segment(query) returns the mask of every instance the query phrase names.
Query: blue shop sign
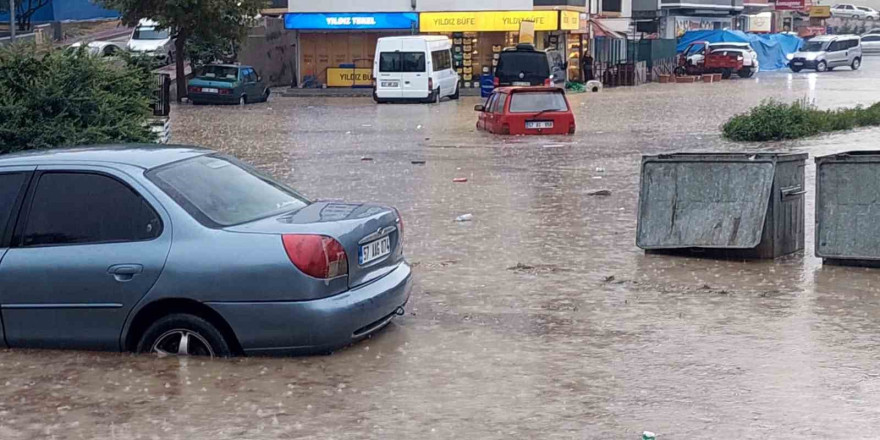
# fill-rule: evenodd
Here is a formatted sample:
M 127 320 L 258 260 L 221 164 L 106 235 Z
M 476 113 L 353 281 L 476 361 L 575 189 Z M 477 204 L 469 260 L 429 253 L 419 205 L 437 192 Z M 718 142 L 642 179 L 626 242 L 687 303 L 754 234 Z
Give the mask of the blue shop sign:
M 285 29 L 300 30 L 368 30 L 391 29 L 409 29 L 418 28 L 418 13 L 289 13 L 284 15 Z

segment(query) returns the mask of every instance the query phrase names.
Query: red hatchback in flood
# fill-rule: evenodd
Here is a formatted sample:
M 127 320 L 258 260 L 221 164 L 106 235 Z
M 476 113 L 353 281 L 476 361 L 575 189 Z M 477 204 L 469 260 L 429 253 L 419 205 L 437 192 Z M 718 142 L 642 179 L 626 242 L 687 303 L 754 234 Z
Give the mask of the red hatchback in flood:
M 554 134 L 574 134 L 576 126 L 573 114 L 563 89 L 554 87 L 503 87 L 494 90 L 484 105 L 476 105 L 474 109 L 480 113 L 476 128 L 496 134 L 525 135 Z

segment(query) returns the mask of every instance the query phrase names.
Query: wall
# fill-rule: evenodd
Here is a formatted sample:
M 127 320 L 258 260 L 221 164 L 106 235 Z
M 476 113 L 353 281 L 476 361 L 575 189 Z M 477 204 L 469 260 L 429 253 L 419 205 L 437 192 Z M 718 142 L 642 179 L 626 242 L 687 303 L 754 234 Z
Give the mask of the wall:
M 295 32 L 285 30 L 282 19 L 265 17 L 263 21 L 264 25 L 251 28 L 238 56 L 240 63 L 253 66 L 256 70 L 270 86 L 291 85 L 295 74 L 296 44 Z
M 412 11 L 412 0 L 303 0 L 289 0 L 289 12 L 405 12 Z
M 585 7 L 587 6 L 587 0 L 534 0 L 534 7 L 560 6 L 564 6 Z
M 82 20 L 102 18 L 115 18 L 119 17 L 119 13 L 115 11 L 105 9 L 93 3 L 89 0 L 53 0 L 54 15 L 54 19 L 59 21 L 68 20 Z
M 533 10 L 533 0 L 415 0 L 416 2 L 418 11 L 465 11 L 488 10 Z

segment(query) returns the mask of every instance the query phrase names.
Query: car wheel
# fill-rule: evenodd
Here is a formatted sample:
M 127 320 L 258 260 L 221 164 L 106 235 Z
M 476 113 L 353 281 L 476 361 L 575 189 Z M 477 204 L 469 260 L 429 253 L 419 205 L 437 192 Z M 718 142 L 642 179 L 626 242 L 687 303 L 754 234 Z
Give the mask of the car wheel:
M 722 70 L 722 78 L 725 79 L 729 79 L 732 75 L 732 70 L 728 68 Z
M 441 99 L 440 89 L 437 89 L 434 93 L 432 100 L 433 103 L 438 103 L 442 100 Z
M 187 314 L 171 314 L 157 320 L 145 331 L 137 346 L 137 353 L 152 353 L 162 356 L 174 355 L 181 356 L 229 357 L 231 353 L 228 343 L 217 328 L 206 320 L 198 316 Z
M 822 60 L 824 61 L 819 61 L 816 66 L 816 71 L 819 72 L 824 72 L 828 69 L 826 61 Z
M 674 68 L 673 73 L 676 76 L 683 76 L 686 74 L 686 70 L 685 68 L 681 66 L 678 66 Z
M 265 90 L 262 98 L 263 102 L 268 102 L 269 97 L 271 93 L 270 89 L 267 87 Z
M 246 105 L 248 103 L 247 96 L 243 94 L 240 97 L 239 101 L 239 105 L 242 106 Z
M 749 78 L 753 76 L 754 72 L 751 68 L 741 68 L 737 73 L 739 77 L 744 78 Z
M 860 58 L 855 58 L 852 63 L 851 65 L 851 69 L 854 70 L 858 70 L 860 67 Z
M 802 69 L 803 68 L 799 67 L 791 66 L 790 69 L 795 73 L 799 73 Z

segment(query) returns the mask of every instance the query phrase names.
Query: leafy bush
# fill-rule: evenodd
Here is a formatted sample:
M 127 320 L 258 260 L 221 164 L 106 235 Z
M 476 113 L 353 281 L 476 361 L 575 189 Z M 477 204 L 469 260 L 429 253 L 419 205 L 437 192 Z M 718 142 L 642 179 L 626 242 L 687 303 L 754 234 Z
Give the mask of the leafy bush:
M 880 125 L 880 102 L 867 108 L 860 107 L 832 110 L 820 110 L 810 102 L 803 100 L 789 104 L 768 100 L 755 107 L 748 113 L 734 116 L 723 125 L 722 130 L 724 137 L 736 141 L 770 141 L 801 138 L 827 132 L 853 129 L 859 127 Z
M 0 153 L 31 149 L 119 142 L 153 142 L 155 138 L 146 123 L 151 114 L 150 103 L 154 82 L 149 71 L 125 60 L 113 61 L 89 55 L 84 49 L 71 51 L 61 50 L 40 51 L 33 44 L 18 44 L 0 49 Z

